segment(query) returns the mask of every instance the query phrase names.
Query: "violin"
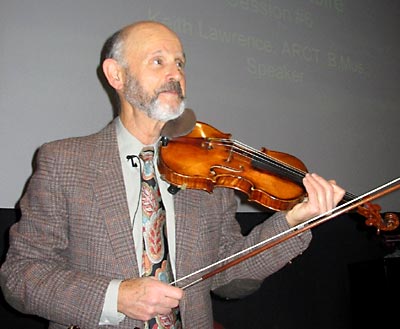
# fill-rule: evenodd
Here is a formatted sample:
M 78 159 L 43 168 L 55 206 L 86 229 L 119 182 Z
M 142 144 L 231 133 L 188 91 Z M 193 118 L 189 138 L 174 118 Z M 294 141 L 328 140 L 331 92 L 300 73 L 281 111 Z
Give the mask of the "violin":
M 240 191 L 247 195 L 249 201 L 254 202 L 274 211 L 288 210 L 307 197 L 302 181 L 307 172 L 305 164 L 297 158 L 289 154 L 263 148 L 257 150 L 231 138 L 231 134 L 222 132 L 206 123 L 196 121 L 190 132 L 184 135 L 171 138 L 162 137 L 159 147 L 158 167 L 161 175 L 166 181 L 180 189 L 200 189 L 211 193 L 215 187 L 226 187 Z M 381 206 L 365 203 L 357 207 L 357 212 L 366 218 L 366 225 L 376 227 L 378 232 L 394 230 L 399 226 L 399 220 L 397 215 L 389 213 L 382 218 L 380 214 Z M 342 201 L 351 201 L 357 197 L 347 191 Z

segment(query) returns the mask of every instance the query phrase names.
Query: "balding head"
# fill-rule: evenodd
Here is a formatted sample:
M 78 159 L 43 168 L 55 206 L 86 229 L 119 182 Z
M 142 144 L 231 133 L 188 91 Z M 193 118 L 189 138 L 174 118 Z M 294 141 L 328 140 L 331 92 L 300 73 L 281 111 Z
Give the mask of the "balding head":
M 157 38 L 174 39 L 182 46 L 179 37 L 174 31 L 164 24 L 154 21 L 139 21 L 124 27 L 112 35 L 108 40 L 104 58 L 113 58 L 122 65 L 126 67 L 127 65 L 127 51 L 136 51 L 140 45 L 152 38 L 157 37 Z

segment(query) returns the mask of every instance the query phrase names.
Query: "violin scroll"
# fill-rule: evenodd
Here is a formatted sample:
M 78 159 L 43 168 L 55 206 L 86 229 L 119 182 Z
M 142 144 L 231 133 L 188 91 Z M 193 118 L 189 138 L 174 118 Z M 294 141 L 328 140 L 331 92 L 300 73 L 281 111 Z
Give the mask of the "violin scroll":
M 381 209 L 379 205 L 369 203 L 365 203 L 364 205 L 357 208 L 358 213 L 366 218 L 365 223 L 368 226 L 372 226 L 376 227 L 378 235 L 382 231 L 392 231 L 396 229 L 399 225 L 399 219 L 397 215 L 393 213 L 386 213 L 383 218 L 380 213 Z

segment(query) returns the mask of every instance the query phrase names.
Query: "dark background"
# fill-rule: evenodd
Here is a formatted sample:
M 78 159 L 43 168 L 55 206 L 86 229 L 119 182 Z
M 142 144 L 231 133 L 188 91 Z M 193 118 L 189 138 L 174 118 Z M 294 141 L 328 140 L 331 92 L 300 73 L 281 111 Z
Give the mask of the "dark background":
M 227 329 L 258 328 L 285 329 L 303 329 L 392 328 L 398 328 L 399 321 L 400 271 L 397 243 L 388 240 L 398 240 L 399 236 L 398 228 L 393 232 L 376 234 L 375 229 L 367 227 L 364 223 L 364 218 L 357 214 L 346 214 L 333 219 L 313 229 L 313 239 L 310 246 L 305 253 L 281 270 L 265 280 L 260 289 L 251 295 L 240 300 L 222 300 L 213 296 L 214 313 L 215 319 Z M 38 329 L 47 328 L 47 321 L 35 316 L 21 314 L 8 305 L 1 294 L 0 299 L 0 315 L 3 328 L 17 329 L 21 328 Z M 8 231 L 10 226 L 19 219 L 19 211 L 12 209 L 0 209 L 1 262 L 3 262 L 8 245 Z M 245 235 L 254 226 L 268 217 L 268 213 L 250 213 L 237 213 L 237 217 Z

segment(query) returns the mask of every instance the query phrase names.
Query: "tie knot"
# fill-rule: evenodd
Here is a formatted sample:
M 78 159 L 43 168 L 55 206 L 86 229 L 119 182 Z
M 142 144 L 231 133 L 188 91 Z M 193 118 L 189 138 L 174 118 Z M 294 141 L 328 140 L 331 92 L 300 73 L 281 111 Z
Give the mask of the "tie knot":
M 154 156 L 154 148 L 151 146 L 147 147 L 144 147 L 141 151 L 139 155 L 140 158 L 145 162 L 152 161 Z

